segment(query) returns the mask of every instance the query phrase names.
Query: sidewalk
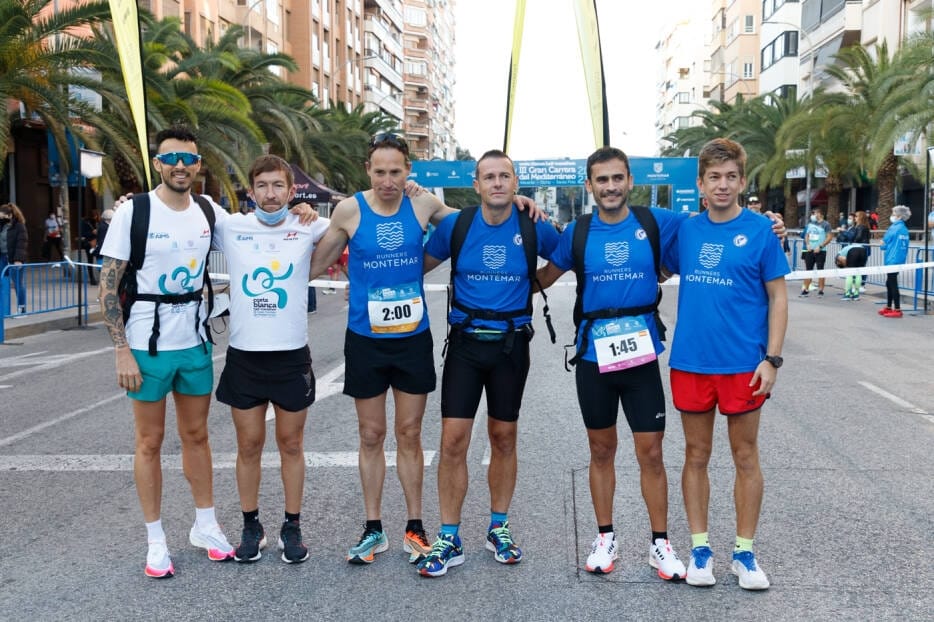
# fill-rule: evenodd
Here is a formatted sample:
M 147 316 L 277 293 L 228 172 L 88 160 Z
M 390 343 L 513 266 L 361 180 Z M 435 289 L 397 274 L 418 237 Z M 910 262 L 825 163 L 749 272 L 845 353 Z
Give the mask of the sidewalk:
M 80 325 L 78 317 L 78 308 L 68 309 L 3 318 L 4 326 L 4 343 L 8 343 L 11 339 L 17 339 L 54 330 L 62 330 L 76 327 Z M 92 302 L 88 306 L 88 325 L 102 321 L 102 315 L 99 308 L 99 303 Z

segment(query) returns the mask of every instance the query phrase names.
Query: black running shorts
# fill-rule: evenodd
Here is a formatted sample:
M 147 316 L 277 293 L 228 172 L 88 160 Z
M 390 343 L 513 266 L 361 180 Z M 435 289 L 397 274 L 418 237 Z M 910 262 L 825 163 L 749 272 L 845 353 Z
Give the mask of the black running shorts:
M 345 377 L 343 393 L 355 398 L 366 399 L 378 396 L 387 391 L 390 387 L 407 393 L 419 395 L 433 392 L 437 383 L 433 355 L 433 343 L 430 329 L 411 336 L 400 338 L 373 338 L 360 335 L 347 329 L 345 337 Z
M 578 400 L 586 429 L 605 429 L 616 425 L 620 403 L 632 432 L 662 432 L 665 428 L 665 397 L 657 360 L 637 367 L 601 374 L 596 363 L 582 360 L 577 363 L 575 372 Z
M 296 350 L 280 351 L 245 351 L 228 346 L 225 366 L 221 375 L 215 395 L 219 401 L 241 410 L 245 410 L 271 402 L 287 411 L 299 412 L 308 408 L 315 401 L 315 380 L 311 365 L 310 351 L 307 345 Z

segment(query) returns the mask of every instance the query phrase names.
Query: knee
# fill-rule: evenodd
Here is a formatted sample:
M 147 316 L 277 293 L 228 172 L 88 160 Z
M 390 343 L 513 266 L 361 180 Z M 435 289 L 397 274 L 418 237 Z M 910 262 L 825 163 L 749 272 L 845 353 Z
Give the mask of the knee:
M 161 450 L 164 434 L 161 432 L 155 432 L 150 434 L 138 434 L 136 440 L 136 453 L 146 457 L 154 457 L 159 455 Z
M 400 447 L 419 447 L 421 443 L 421 429 L 420 425 L 408 425 L 398 427 L 395 432 L 397 444 Z
M 208 443 L 208 432 L 206 424 L 205 426 L 192 427 L 180 430 L 180 437 L 182 445 L 191 447 L 192 446 L 206 446 Z
M 292 436 L 287 438 L 277 438 L 277 444 L 281 455 L 293 458 L 303 455 L 304 450 L 303 441 L 303 437 L 299 436 L 298 437 Z
M 515 428 L 511 430 L 506 430 L 490 431 L 490 437 L 491 451 L 501 455 L 513 455 L 516 451 L 516 435 Z
M 359 431 L 361 448 L 372 449 L 382 448 L 385 440 L 386 430 L 384 426 L 365 426 L 361 425 Z
M 638 447 L 636 451 L 637 459 L 642 470 L 664 471 L 664 467 L 662 444 L 660 442 L 649 445 Z
M 734 464 L 737 471 L 746 474 L 754 474 L 759 471 L 759 463 L 757 445 L 742 445 L 732 450 Z
M 687 443 L 685 451 L 685 467 L 693 469 L 706 469 L 708 465 L 711 453 L 711 446 L 706 443 Z
M 261 438 L 244 438 L 238 438 L 238 455 L 241 459 L 250 460 L 254 460 L 259 459 L 263 448 L 263 442 Z
M 451 460 L 456 461 L 465 460 L 469 446 L 469 436 L 460 434 L 443 434 L 441 441 L 441 458 L 446 461 Z
M 596 464 L 601 465 L 609 464 L 614 462 L 617 449 L 617 442 L 603 442 L 591 440 L 589 444 L 590 448 L 591 461 Z

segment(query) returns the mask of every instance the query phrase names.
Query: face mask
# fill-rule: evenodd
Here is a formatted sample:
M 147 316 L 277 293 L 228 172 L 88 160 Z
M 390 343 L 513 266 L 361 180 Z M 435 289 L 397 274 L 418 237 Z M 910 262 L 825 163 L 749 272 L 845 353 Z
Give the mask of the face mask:
M 852 219 L 848 219 L 847 222 L 848 225 L 852 226 L 854 224 L 854 220 Z
M 810 217 L 810 221 L 813 222 L 817 222 L 817 217 L 813 215 L 811 216 Z
M 259 207 L 254 212 L 257 219 L 262 223 L 266 225 L 273 226 L 277 225 L 284 220 L 288 212 L 289 207 L 287 204 L 273 212 L 268 212 Z
M 897 217 L 893 215 L 894 216 L 890 216 L 890 222 L 893 224 L 899 221 L 900 219 Z

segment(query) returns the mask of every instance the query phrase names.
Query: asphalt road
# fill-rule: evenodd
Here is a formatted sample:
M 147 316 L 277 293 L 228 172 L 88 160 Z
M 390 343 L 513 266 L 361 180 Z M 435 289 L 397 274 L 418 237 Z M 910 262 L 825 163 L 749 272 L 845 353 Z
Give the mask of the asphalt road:
M 727 568 L 733 539 L 732 466 L 722 421 L 718 425 L 711 474 L 711 534 L 718 585 L 705 589 L 660 581 L 647 563 L 649 532 L 628 432 L 622 427 L 615 514 L 622 555 L 614 574 L 593 577 L 581 569 L 595 531 L 587 481 L 587 448 L 571 375 L 564 371 L 561 344 L 570 341 L 573 287 L 555 287 L 549 297 L 560 343 L 551 345 L 537 309 L 532 371 L 520 420 L 520 475 L 510 518 L 526 557 L 518 566 L 502 567 L 482 546 L 489 511 L 484 462 L 488 452 L 483 415 L 479 416 L 469 456 L 470 484 L 462 526 L 467 562 L 439 580 L 419 577 L 400 548 L 406 515 L 394 468 L 388 470 L 382 513 L 392 546 L 370 566 L 351 566 L 344 561 L 345 550 L 359 538 L 363 516 L 356 465 L 357 434 L 352 401 L 340 393 L 345 308 L 342 296 L 318 296 L 318 313 L 308 318 L 320 400 L 310 408 L 306 432 L 308 463 L 302 525 L 312 558 L 298 566 L 286 565 L 271 550 L 257 564 L 213 563 L 186 542 L 194 511 L 181 466 L 171 407 L 163 453 L 165 469 L 163 517 L 177 575 L 159 582 L 144 576 L 145 533 L 132 478 L 133 431 L 128 403 L 114 382 L 112 354 L 104 327 L 43 333 L 0 346 L 0 498 L 5 511 L 0 534 L 0 618 L 7 620 L 255 619 L 650 620 L 934 620 L 934 468 L 930 459 L 934 438 L 934 334 L 931 315 L 881 319 L 871 295 L 856 303 L 842 302 L 832 286 L 825 300 L 795 298 L 797 284 L 789 284 L 791 320 L 778 385 L 764 412 L 760 438 L 767 489 L 757 539 L 758 555 L 772 582 L 771 590 L 755 594 L 741 590 Z M 215 499 L 218 516 L 232 542 L 239 541 L 240 516 L 234 477 L 235 438 L 226 407 L 214 402 L 209 428 L 215 457 Z M 670 533 L 676 550 L 686 562 L 690 541 L 680 495 L 683 442 L 679 417 L 670 405 L 665 449 L 670 483 Z M 425 521 L 432 533 L 437 527 L 436 476 L 440 395 L 429 396 L 423 439 L 426 452 Z M 283 508 L 271 432 L 260 500 L 261 519 L 273 534 Z M 444 330 L 444 294 L 429 296 L 439 373 Z M 676 288 L 668 287 L 662 311 L 673 327 Z M 223 365 L 223 335 L 215 352 L 217 375 Z M 430 279 L 445 282 L 446 266 Z

